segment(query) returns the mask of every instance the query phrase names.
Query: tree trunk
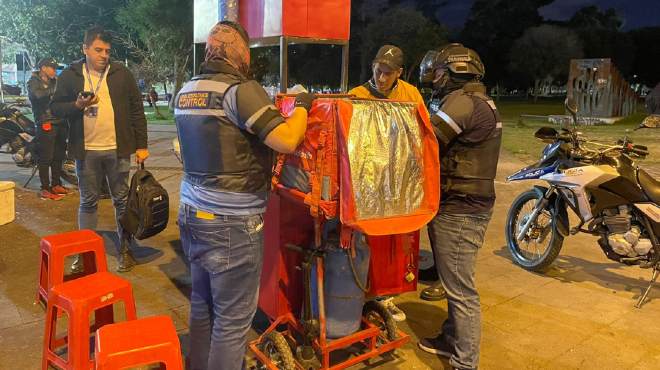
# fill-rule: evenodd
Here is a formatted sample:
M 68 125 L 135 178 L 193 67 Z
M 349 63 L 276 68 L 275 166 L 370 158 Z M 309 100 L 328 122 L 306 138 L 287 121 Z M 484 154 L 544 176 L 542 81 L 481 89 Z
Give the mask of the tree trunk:
M 174 58 L 174 64 L 175 80 L 174 89 L 172 93 L 172 98 L 169 103 L 170 110 L 174 110 L 174 104 L 175 98 L 182 86 L 184 82 L 187 67 L 190 55 L 190 48 L 185 53 L 180 56 Z M 184 54 L 186 56 L 181 58 Z
M 537 103 L 538 97 L 539 90 L 538 92 L 539 87 L 539 83 L 540 83 L 539 79 L 535 79 L 534 84 L 533 96 L 534 98 L 533 102 L 536 103 Z

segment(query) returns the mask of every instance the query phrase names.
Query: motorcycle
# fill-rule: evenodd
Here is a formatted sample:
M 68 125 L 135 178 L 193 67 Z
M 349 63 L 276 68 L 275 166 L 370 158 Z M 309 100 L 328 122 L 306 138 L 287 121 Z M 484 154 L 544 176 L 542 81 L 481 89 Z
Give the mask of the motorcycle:
M 11 154 L 12 159 L 18 167 L 29 168 L 33 168 L 32 174 L 24 185 L 26 187 L 34 176 L 37 170 L 37 163 L 36 140 L 35 141 L 36 130 L 34 122 L 25 116 L 19 108 L 28 106 L 19 101 L 12 104 L 8 104 L 0 103 L 0 148 L 4 146 L 5 150 L 1 152 Z M 77 179 L 75 171 L 75 163 L 71 160 L 64 160 L 62 167 L 62 179 L 73 185 L 77 185 Z
M 660 182 L 635 164 L 634 159 L 646 157 L 649 153 L 647 147 L 635 144 L 626 136 L 613 145 L 609 145 L 587 140 L 577 130 L 577 104 L 570 97 L 565 104 L 572 117 L 572 128 L 560 128 L 559 132 L 553 128 L 543 127 L 536 131 L 535 137 L 546 143 L 539 161 L 507 177 L 507 181 L 544 180 L 549 186 L 535 186 L 519 195 L 513 202 L 508 212 L 505 228 L 507 245 L 515 263 L 528 270 L 538 272 L 545 272 L 559 254 L 565 237 L 582 232 L 599 237 L 598 244 L 608 258 L 619 263 L 653 269 L 652 280 L 634 307 L 640 308 L 657 278 L 660 270 Z M 579 224 L 571 228 L 567 212 L 569 208 L 578 216 Z M 643 122 L 638 129 L 646 127 Z

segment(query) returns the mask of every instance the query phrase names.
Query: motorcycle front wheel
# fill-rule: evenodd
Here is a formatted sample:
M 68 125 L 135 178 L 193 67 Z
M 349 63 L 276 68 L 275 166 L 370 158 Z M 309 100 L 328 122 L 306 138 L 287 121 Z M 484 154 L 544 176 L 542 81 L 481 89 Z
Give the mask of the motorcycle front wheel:
M 537 219 L 531 225 L 521 241 L 517 241 L 517 236 L 531 216 L 540 196 L 536 191 L 528 190 L 517 197 L 513 202 L 507 215 L 505 230 L 508 247 L 515 263 L 528 270 L 538 272 L 545 272 L 558 256 L 563 244 L 563 237 L 558 231 L 556 227 L 557 212 L 554 208 L 554 204 L 550 204 L 538 214 Z

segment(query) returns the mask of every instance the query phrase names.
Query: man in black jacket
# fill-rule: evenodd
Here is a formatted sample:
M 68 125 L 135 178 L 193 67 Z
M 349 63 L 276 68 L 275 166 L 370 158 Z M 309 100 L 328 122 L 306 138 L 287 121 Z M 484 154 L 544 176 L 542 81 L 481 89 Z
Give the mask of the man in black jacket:
M 148 157 L 147 142 L 147 128 L 141 96 L 135 80 L 131 73 L 122 63 L 110 61 L 112 36 L 102 28 L 95 27 L 86 31 L 82 48 L 86 58 L 71 64 L 60 76 L 51 105 L 52 112 L 57 116 L 69 120 L 69 155 L 75 159 L 80 191 L 79 224 L 80 229 L 95 229 L 97 225 L 97 204 L 102 182 L 108 181 L 117 221 L 117 229 L 120 242 L 118 272 L 129 271 L 136 263 L 129 249 L 130 237 L 122 229 L 119 220 L 126 208 L 130 162 L 130 156 L 135 153 L 137 162 L 141 163 Z M 80 260 L 78 258 L 72 267 L 74 271 L 80 270 Z
M 69 191 L 61 184 L 62 161 L 65 159 L 67 127 L 65 122 L 54 117 L 51 112 L 49 106 L 51 98 L 55 90 L 57 64 L 53 58 L 43 58 L 37 65 L 38 70 L 33 73 L 27 84 L 28 94 L 31 103 L 36 125 L 36 132 L 39 176 L 41 184 L 41 190 L 39 195 L 42 199 L 59 200 Z
M 485 73 L 485 68 L 477 52 L 458 43 L 451 43 L 439 50 L 430 50 L 420 64 L 420 83 L 432 85 L 435 95 L 441 97 L 440 108 L 430 117 L 440 148 L 441 172 L 441 202 L 439 212 L 428 225 L 431 243 L 440 280 L 447 296 L 448 312 L 447 319 L 442 323 L 441 332 L 435 337 L 422 339 L 418 344 L 422 350 L 448 358 L 451 369 L 468 370 L 477 369 L 479 362 L 481 327 L 480 299 L 475 282 L 475 273 L 478 250 L 482 247 L 487 226 L 490 220 L 495 199 L 494 179 L 496 174 L 502 135 L 502 125 L 498 111 L 492 99 L 485 94 L 486 88 L 481 81 Z

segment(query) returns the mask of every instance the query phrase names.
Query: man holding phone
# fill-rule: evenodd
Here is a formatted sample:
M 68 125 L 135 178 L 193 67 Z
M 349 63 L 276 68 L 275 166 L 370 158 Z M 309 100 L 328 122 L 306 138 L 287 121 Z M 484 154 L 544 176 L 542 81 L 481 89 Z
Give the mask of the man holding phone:
M 110 61 L 112 38 L 110 33 L 98 27 L 93 27 L 85 32 L 82 50 L 85 56 L 82 60 L 73 63 L 60 75 L 51 105 L 52 112 L 57 116 L 69 120 L 69 154 L 75 159 L 80 192 L 79 229 L 97 229 L 97 204 L 103 181 L 108 182 L 117 221 L 117 231 L 120 242 L 117 272 L 130 271 L 136 263 L 129 249 L 130 235 L 124 232 L 118 220 L 125 211 L 128 193 L 128 184 L 131 154 L 135 154 L 137 163 L 143 162 L 149 155 L 147 148 L 147 127 L 141 95 L 133 75 L 122 63 Z M 82 259 L 77 258 L 72 267 L 72 271 L 80 271 Z

